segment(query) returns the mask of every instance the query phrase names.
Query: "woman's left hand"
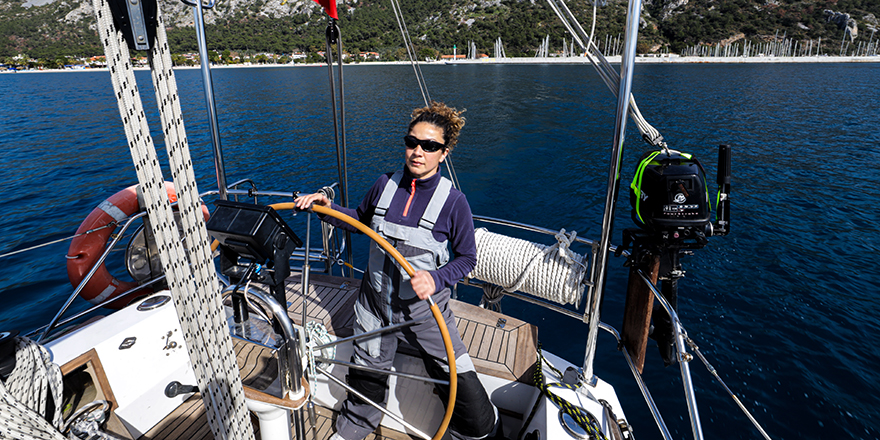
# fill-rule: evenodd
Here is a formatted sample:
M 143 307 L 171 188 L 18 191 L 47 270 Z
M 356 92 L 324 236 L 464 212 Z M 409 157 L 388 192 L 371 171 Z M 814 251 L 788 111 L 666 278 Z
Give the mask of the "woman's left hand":
M 436 287 L 433 278 L 429 272 L 420 270 L 415 272 L 411 279 L 412 288 L 420 299 L 424 300 L 433 295 L 436 291 Z

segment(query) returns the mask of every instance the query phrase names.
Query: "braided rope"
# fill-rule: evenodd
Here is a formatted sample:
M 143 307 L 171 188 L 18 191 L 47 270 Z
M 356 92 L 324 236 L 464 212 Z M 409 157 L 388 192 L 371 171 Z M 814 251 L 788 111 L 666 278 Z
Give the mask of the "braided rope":
M 62 376 L 59 366 L 51 362 L 51 356 L 44 347 L 24 337 L 15 337 L 15 351 L 16 366 L 5 382 L 0 381 L 0 438 L 31 440 L 58 440 L 66 438 L 58 432 L 62 425 Z M 51 397 L 55 410 L 51 422 L 46 420 L 47 404 Z
M 92 0 L 98 19 L 99 35 L 104 47 L 127 138 L 166 276 L 207 412 L 207 418 L 215 438 L 223 440 L 253 438 L 253 430 L 245 405 L 243 389 L 225 319 L 221 314 L 219 285 L 211 264 L 210 251 L 182 119 L 161 11 L 158 15 L 157 41 L 149 56 L 168 154 L 177 193 L 184 233 L 181 241 L 164 187 L 164 180 L 138 91 L 131 64 L 128 48 L 113 23 L 111 12 L 106 0 Z
M 500 303 L 501 300 L 504 296 L 504 289 L 500 286 L 492 284 L 486 284 L 482 286 L 483 291 L 483 295 L 481 298 L 479 306 L 486 309 L 494 311 L 499 313 L 503 313 Z
M 474 231 L 477 251 L 477 265 L 468 277 L 481 280 L 501 286 L 507 292 L 520 291 L 562 304 L 579 304 L 584 288 L 581 282 L 586 272 L 584 264 L 585 257 L 570 251 L 567 246 L 574 240 L 576 232 L 566 236 L 564 228 L 556 237 L 558 242 L 550 247 L 544 245 L 489 232 L 484 228 L 479 228 Z
M 538 348 L 538 359 L 534 376 L 535 382 L 541 390 L 543 394 L 563 412 L 568 415 L 589 435 L 591 439 L 602 440 L 607 440 L 595 416 L 579 407 L 572 405 L 571 403 L 552 392 L 549 388 L 562 388 L 576 391 L 578 386 L 562 383 L 545 383 L 542 367 L 543 362 L 547 362 L 548 366 L 561 376 L 558 370 L 545 360 L 542 354 L 540 346 Z

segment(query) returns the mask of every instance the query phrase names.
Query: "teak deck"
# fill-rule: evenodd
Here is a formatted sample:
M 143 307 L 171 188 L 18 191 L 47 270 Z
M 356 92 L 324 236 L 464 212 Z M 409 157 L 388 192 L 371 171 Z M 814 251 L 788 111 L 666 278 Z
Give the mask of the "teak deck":
M 536 359 L 537 339 L 537 327 L 505 315 L 453 300 L 451 306 L 456 316 L 457 328 L 478 372 L 505 379 L 531 384 Z M 307 321 L 316 320 L 322 322 L 329 332 L 340 337 L 351 336 L 354 318 L 353 308 L 360 280 L 315 274 L 311 274 L 309 282 L 310 287 L 307 301 Z M 198 440 L 212 438 L 200 396 L 195 395 L 140 439 L 175 439 Z M 272 350 L 236 339 L 234 344 L 244 385 L 259 391 L 263 390 L 277 377 L 277 362 L 271 356 Z M 297 274 L 287 279 L 287 312 L 296 324 L 302 325 L 303 299 L 301 277 Z M 333 411 L 318 406 L 317 432 L 319 438 L 328 438 L 332 433 Z M 395 431 L 380 428 L 370 439 L 406 440 L 412 437 Z M 259 429 L 254 418 L 255 430 Z
M 532 368 L 535 364 L 537 341 L 537 327 L 511 317 L 452 299 L 451 307 L 456 317 L 457 328 L 478 372 L 510 380 L 532 384 Z M 312 274 L 309 281 L 310 287 L 307 302 L 307 319 L 322 321 L 330 333 L 341 337 L 350 336 L 354 319 L 353 306 L 356 299 L 359 280 Z M 288 312 L 295 323 L 302 326 L 302 285 L 298 274 L 289 278 L 287 288 Z
M 177 408 L 172 414 L 167 417 L 149 432 L 141 437 L 140 440 L 169 440 L 174 439 L 197 440 L 210 440 L 214 438 L 207 422 L 206 412 L 199 394 L 195 394 Z M 327 439 L 333 434 L 334 413 L 330 410 L 316 405 L 317 416 L 315 425 L 318 439 Z M 411 436 L 382 427 L 381 427 L 365 440 L 412 440 Z M 252 415 L 252 421 L 256 439 L 260 440 L 259 426 L 256 417 Z M 311 430 L 311 426 L 308 426 L 308 417 L 306 417 L 307 428 Z M 311 431 L 307 433 L 307 438 L 311 438 Z

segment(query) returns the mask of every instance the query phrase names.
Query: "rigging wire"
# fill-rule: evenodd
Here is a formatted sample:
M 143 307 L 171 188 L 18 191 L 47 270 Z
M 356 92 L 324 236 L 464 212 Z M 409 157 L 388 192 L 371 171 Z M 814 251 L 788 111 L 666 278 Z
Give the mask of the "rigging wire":
M 392 8 L 404 41 L 404 45 L 405 47 L 416 77 L 425 105 L 428 106 L 431 100 L 430 95 L 428 91 L 427 86 L 416 58 L 415 48 L 412 42 L 407 29 L 400 5 L 398 0 L 391 0 Z
M 457 175 L 454 168 L 450 155 L 447 155 L 445 162 L 450 175 L 450 179 L 452 182 L 455 188 L 460 190 L 460 186 Z
M 391 0 L 392 8 L 396 18 L 410 62 L 412 66 L 420 89 L 425 106 L 429 106 L 432 100 L 428 91 L 428 87 L 420 68 L 420 65 L 416 56 L 416 51 L 409 34 L 401 8 L 398 0 Z M 454 166 L 451 156 L 447 155 L 445 162 L 453 187 L 460 190 L 461 188 Z
M 342 205 L 348 208 L 346 153 L 345 124 L 345 119 L 342 51 L 340 31 L 335 19 L 331 18 L 327 28 L 326 35 L 327 58 L 328 72 L 331 90 L 331 99 L 333 118 L 333 124 L 336 148 Z M 339 74 L 339 114 L 337 114 L 336 91 L 336 82 L 333 73 L 333 59 L 332 44 L 335 40 L 339 57 L 339 64 L 338 68 Z
M 589 37 L 583 28 L 563 0 L 548 0 L 549 5 L 584 52 L 587 58 L 594 67 L 602 80 L 616 96 L 620 79 L 620 75 L 610 64 L 601 52 L 593 39 L 596 21 L 596 8 L 598 0 L 593 0 L 594 4 L 593 25 Z M 667 146 L 662 136 L 657 129 L 647 122 L 636 104 L 635 99 L 631 94 L 629 98 L 630 104 L 630 116 L 636 124 L 644 140 L 650 145 L 667 150 Z
M 685 338 L 688 345 L 697 355 L 707 369 L 715 378 L 743 412 L 751 422 L 760 432 L 766 440 L 771 440 L 771 438 L 759 423 L 736 395 L 726 384 L 720 376 L 715 368 L 702 353 L 697 345 L 689 336 L 685 335 Z
M 337 160 L 337 165 L 341 202 L 342 207 L 349 208 L 347 176 L 347 147 L 345 135 L 345 110 L 342 50 L 341 33 L 336 20 L 331 17 L 326 32 L 327 63 L 330 86 L 333 122 Z M 337 116 L 336 89 L 336 83 L 333 73 L 333 57 L 332 44 L 335 40 L 338 54 L 339 98 L 339 113 Z M 346 247 L 346 259 L 350 264 L 353 260 L 351 247 Z M 344 231 L 345 243 L 351 243 L 351 235 L 350 231 Z

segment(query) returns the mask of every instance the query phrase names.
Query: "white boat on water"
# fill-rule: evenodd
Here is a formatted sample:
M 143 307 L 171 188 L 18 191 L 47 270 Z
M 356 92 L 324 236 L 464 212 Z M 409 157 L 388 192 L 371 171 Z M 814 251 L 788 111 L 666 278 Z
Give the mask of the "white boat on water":
M 302 231 L 294 231 L 275 211 L 291 208 L 294 193 L 257 189 L 256 178 L 227 184 L 218 139 L 209 66 L 202 66 L 214 141 L 218 190 L 198 193 L 194 179 L 161 19 L 153 31 L 150 8 L 119 13 L 103 0 L 95 0 L 99 28 L 140 183 L 113 196 L 92 211 L 70 246 L 68 270 L 78 286 L 50 323 L 23 336 L 0 332 L 0 438 L 43 439 L 77 438 L 164 439 L 239 438 L 285 439 L 328 438 L 333 434 L 333 418 L 350 390 L 345 383 L 354 340 L 371 334 L 353 336 L 354 302 L 359 281 L 351 263 L 349 239 L 333 228 L 321 225 L 321 247 L 311 244 L 311 213 Z M 600 70 L 619 98 L 601 236 L 592 241 L 559 230 L 477 215 L 478 268 L 460 283 L 484 288 L 484 307 L 451 300 L 457 326 L 485 389 L 502 418 L 500 439 L 634 439 L 626 413 L 627 406 L 647 403 L 662 437 L 672 438 L 640 375 L 655 301 L 668 313 L 665 320 L 655 315 L 656 338 L 667 346 L 666 362 L 679 364 L 694 438 L 703 438 L 697 402 L 690 379 L 690 360 L 703 357 L 684 331 L 674 311 L 679 256 L 729 229 L 729 172 L 719 174 L 719 219 L 709 222 L 708 184 L 690 156 L 666 150 L 657 136 L 646 134 L 659 150 L 643 162 L 644 184 L 635 185 L 633 203 L 642 228 L 625 234 L 632 253 L 625 328 L 619 332 L 599 320 L 609 253 L 626 251 L 610 244 L 627 114 L 643 122 L 629 94 L 641 2 L 630 1 L 626 45 L 619 76 Z M 391 371 L 385 417 L 374 438 L 444 438 L 456 394 L 441 402 L 417 352 L 402 346 Z M 589 340 L 581 365 L 540 349 L 537 325 L 491 310 L 503 295 L 582 321 Z M 124 32 L 131 47 L 151 51 L 151 65 L 174 184 L 166 184 L 159 167 L 132 72 Z M 594 374 L 598 333 L 614 334 L 646 401 L 620 402 L 612 386 Z M 136 282 L 122 282 L 108 273 L 103 262 L 124 235 L 136 230 L 126 250 L 126 265 Z M 347 201 L 344 141 L 338 176 L 327 176 L 326 195 Z M 96 305 L 89 312 L 65 317 L 68 307 L 79 295 Z M 193 7 L 203 59 L 207 59 L 200 3 Z M 117 303 L 122 309 L 81 322 L 86 314 Z M 505 235 L 511 228 L 535 234 L 534 242 Z M 112 15 L 134 17 L 118 31 Z M 562 18 L 570 15 L 562 2 L 551 2 Z M 209 198 L 219 200 L 210 213 L 200 201 Z M 449 334 L 437 317 L 450 354 Z M 668 195 L 673 203 L 653 205 L 657 199 Z M 572 34 L 585 34 L 569 20 Z M 455 374 L 444 384 L 455 390 Z M 315 206 L 314 210 L 335 217 L 333 212 Z M 673 172 L 649 174 L 659 167 Z M 588 249 L 583 255 L 569 247 Z

